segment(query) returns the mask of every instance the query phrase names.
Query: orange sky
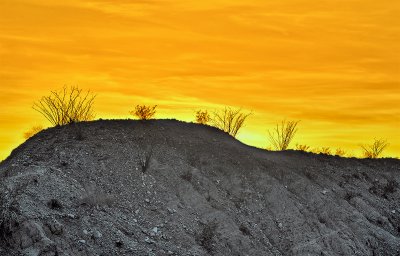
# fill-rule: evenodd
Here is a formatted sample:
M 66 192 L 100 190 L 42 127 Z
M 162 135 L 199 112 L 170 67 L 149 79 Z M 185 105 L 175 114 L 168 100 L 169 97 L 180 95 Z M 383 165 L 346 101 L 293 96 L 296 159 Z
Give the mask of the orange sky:
M 385 156 L 400 156 L 400 138 L 398 132 L 400 125 L 400 0 L 204 0 L 200 1 L 178 0 L 93 0 L 89 1 L 73 0 L 66 1 L 40 0 L 0 0 L 0 159 L 5 158 L 11 150 L 23 142 L 22 134 L 31 127 L 38 124 L 48 125 L 47 121 L 31 108 L 34 101 L 63 85 L 77 85 L 85 89 L 90 89 L 98 94 L 95 106 L 98 118 L 127 118 L 134 104 L 159 104 L 159 118 L 175 118 L 192 122 L 196 108 L 212 109 L 227 105 L 242 107 L 254 112 L 238 138 L 248 144 L 267 147 L 267 130 L 283 118 L 301 120 L 295 142 L 317 146 L 341 147 L 354 154 L 360 154 L 359 144 L 369 142 L 376 138 L 387 138 L 390 144 Z

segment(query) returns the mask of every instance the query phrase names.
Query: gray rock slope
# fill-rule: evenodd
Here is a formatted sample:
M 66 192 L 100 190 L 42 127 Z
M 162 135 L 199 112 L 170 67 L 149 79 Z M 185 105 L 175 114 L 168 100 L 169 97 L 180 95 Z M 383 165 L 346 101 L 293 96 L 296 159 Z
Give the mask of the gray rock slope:
M 176 255 L 391 255 L 400 255 L 400 161 L 395 159 L 350 159 L 292 151 L 271 152 L 247 146 L 215 128 L 172 120 L 155 120 L 143 122 L 128 120 L 104 120 L 74 124 L 48 129 L 39 133 L 14 150 L 10 157 L 0 164 L 0 255 Z

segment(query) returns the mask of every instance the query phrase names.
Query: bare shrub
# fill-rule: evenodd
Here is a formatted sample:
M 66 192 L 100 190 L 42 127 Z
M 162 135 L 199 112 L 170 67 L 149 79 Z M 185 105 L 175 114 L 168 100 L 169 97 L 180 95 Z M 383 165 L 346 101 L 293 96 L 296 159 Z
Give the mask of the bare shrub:
M 34 126 L 29 130 L 24 133 L 23 136 L 26 139 L 28 139 L 32 137 L 38 133 L 43 130 L 43 126 L 39 125 L 35 126 Z
M 336 157 L 337 156 L 344 157 L 346 155 L 346 151 L 341 149 L 342 148 L 337 148 L 335 152 Z
M 204 226 L 201 233 L 199 234 L 198 239 L 199 243 L 207 252 L 211 254 L 213 251 L 213 244 L 215 239 L 217 227 L 218 227 L 218 223 L 214 221 L 211 221 L 204 225 Z
M 310 150 L 310 146 L 309 145 L 301 144 L 296 144 L 296 150 L 303 151 L 304 151 L 306 152 Z
M 309 151 L 315 154 L 319 154 L 322 153 L 323 149 L 323 148 L 322 148 L 317 147 L 313 148 Z
M 129 112 L 131 114 L 137 117 L 138 119 L 143 120 L 147 120 L 152 118 L 155 114 L 157 105 L 152 106 L 140 105 L 136 105 L 135 110 Z
M 196 113 L 196 123 L 203 124 L 208 124 L 206 123 L 210 122 L 211 118 L 208 112 L 206 111 L 208 110 L 202 111 L 203 110 L 198 110 Z
M 211 123 L 213 126 L 218 128 L 229 134 L 235 138 L 239 131 L 243 126 L 246 120 L 251 113 L 246 113 L 248 114 L 243 113 L 241 108 L 237 109 L 233 109 L 229 107 L 225 107 L 224 109 L 219 111 L 215 111 L 212 118 L 211 119 Z
M 39 101 L 34 103 L 33 108 L 44 116 L 53 126 L 64 125 L 76 122 L 93 120 L 95 116 L 92 108 L 94 100 L 96 96 L 89 91 L 85 93 L 79 88 L 74 86 L 68 87 L 64 86 L 61 91 L 52 91 L 50 95 L 42 97 Z
M 148 170 L 150 166 L 150 162 L 152 157 L 153 152 L 153 148 L 152 147 L 147 150 L 143 151 L 142 153 L 138 153 L 139 164 L 141 168 L 141 171 L 144 173 Z
M 388 147 L 389 143 L 387 143 L 387 141 L 383 139 L 374 139 L 374 141 L 372 144 L 366 145 L 361 145 L 361 147 L 363 151 L 363 155 L 367 158 L 378 158 L 387 147 Z
M 330 147 L 323 147 L 320 149 L 320 153 L 328 155 L 332 155 L 332 153 Z
M 297 125 L 299 121 L 288 121 L 284 120 L 280 123 L 282 124 L 277 124 L 274 130 L 270 131 L 268 131 L 269 135 L 269 139 L 273 147 L 277 150 L 285 150 L 289 147 L 290 143 L 293 139 L 297 131 Z

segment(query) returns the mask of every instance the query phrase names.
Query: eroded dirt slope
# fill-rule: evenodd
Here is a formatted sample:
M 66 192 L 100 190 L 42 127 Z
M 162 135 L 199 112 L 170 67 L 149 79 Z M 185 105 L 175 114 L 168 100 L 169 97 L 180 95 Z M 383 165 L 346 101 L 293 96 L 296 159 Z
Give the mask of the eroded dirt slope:
M 16 149 L 8 159 L 0 164 L 1 183 L 0 187 L 1 227 L 0 255 L 252 255 L 400 255 L 400 161 L 394 159 L 362 160 L 295 152 L 270 152 L 246 146 L 215 128 L 170 120 L 146 121 L 113 120 L 89 122 L 49 129 L 41 132 Z M 149 165 L 142 168 L 147 157 Z

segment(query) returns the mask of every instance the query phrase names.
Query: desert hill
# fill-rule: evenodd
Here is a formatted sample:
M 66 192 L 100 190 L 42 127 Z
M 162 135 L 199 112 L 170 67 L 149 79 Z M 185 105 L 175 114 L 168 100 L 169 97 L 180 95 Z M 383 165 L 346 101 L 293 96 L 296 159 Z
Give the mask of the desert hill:
M 271 152 L 247 146 L 216 128 L 173 120 L 134 121 L 130 120 L 102 120 L 80 123 L 44 130 L 21 145 L 0 166 L 0 255 L 74 255 L 272 255 L 400 255 L 400 161 L 395 159 L 351 159 L 293 151 Z

